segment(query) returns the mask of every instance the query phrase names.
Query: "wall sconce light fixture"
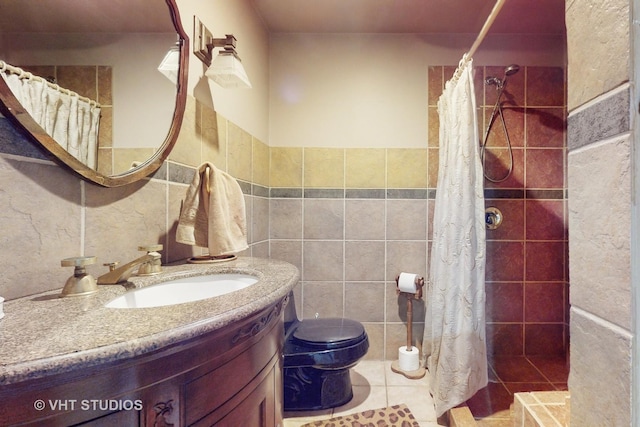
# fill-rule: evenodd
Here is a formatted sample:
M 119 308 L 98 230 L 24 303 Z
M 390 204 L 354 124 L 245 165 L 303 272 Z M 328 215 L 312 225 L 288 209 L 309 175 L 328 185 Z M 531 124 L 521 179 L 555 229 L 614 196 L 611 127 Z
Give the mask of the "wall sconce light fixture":
M 176 85 L 178 76 L 180 61 L 180 44 L 176 42 L 176 45 L 172 46 L 167 53 L 163 59 L 158 67 L 158 71 L 167 77 L 171 81 Z
M 197 17 L 194 17 L 194 43 L 193 50 L 195 56 L 209 67 L 204 74 L 224 88 L 250 88 L 252 87 L 246 72 L 236 51 L 236 38 L 232 35 L 228 35 L 224 38 L 213 38 L 212 34 L 200 21 Z M 215 48 L 220 48 L 215 58 L 213 58 L 213 53 Z

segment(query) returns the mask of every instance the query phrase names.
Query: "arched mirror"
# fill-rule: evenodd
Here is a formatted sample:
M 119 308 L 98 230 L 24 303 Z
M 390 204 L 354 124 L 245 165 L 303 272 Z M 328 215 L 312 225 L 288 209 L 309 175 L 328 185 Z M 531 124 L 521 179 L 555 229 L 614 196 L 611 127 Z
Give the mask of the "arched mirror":
M 108 187 L 124 185 L 148 176 L 160 167 L 176 141 L 185 108 L 189 49 L 188 38 L 182 26 L 175 0 L 29 0 L 13 1 L 1 0 L 0 5 L 0 60 L 7 64 L 0 79 L 0 112 L 32 140 L 40 145 L 58 160 L 89 181 Z M 33 110 L 17 99 L 24 100 L 22 85 L 29 79 L 37 80 L 51 90 L 69 95 L 73 100 L 56 115 L 74 116 L 74 102 L 86 101 L 88 105 L 98 104 L 97 124 L 86 131 L 78 131 L 78 127 L 86 127 L 88 113 L 79 114 L 76 122 L 64 125 L 62 133 L 34 117 Z M 95 135 L 89 153 L 90 161 L 76 153 L 78 144 L 86 144 L 83 137 L 87 135 Z M 178 69 L 164 74 L 160 69 L 172 49 Z M 73 141 L 61 141 L 66 126 L 79 136 Z

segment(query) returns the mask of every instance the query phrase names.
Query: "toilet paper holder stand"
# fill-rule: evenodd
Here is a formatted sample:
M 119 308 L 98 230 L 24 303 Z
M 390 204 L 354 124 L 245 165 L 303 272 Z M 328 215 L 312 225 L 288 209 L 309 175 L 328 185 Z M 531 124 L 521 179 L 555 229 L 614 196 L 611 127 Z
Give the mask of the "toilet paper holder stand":
M 407 300 L 407 334 L 406 349 L 413 349 L 412 340 L 412 328 L 413 306 L 413 299 L 418 300 L 422 299 L 422 290 L 424 286 L 424 278 L 416 275 L 415 279 L 416 293 L 404 292 L 400 290 L 399 283 L 400 275 L 396 276 L 396 289 L 397 295 L 404 295 Z M 417 379 L 421 378 L 426 374 L 426 370 L 424 367 L 420 367 L 416 370 L 408 371 L 401 369 L 399 361 L 393 361 L 391 367 L 392 371 L 399 373 L 410 379 Z

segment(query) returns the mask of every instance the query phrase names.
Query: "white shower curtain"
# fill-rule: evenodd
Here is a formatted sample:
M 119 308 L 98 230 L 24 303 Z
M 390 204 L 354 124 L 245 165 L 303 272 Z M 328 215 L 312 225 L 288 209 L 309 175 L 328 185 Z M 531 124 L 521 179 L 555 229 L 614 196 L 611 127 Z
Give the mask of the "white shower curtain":
M 483 175 L 480 158 L 475 96 L 473 81 L 472 59 L 461 62 L 459 75 L 446 83 L 444 91 L 438 102 L 440 124 L 439 135 L 439 168 L 433 225 L 433 240 L 429 276 L 425 299 L 426 309 L 423 350 L 430 375 L 430 388 L 438 416 L 470 398 L 488 383 L 485 332 L 485 237 Z
M 73 156 L 91 168 L 96 168 L 97 164 L 98 132 L 100 116 L 100 107 L 83 99 L 76 94 L 72 95 L 60 91 L 40 79 L 24 78 L 18 75 L 0 72 L 16 98 L 31 116 L 45 131 L 50 136 Z

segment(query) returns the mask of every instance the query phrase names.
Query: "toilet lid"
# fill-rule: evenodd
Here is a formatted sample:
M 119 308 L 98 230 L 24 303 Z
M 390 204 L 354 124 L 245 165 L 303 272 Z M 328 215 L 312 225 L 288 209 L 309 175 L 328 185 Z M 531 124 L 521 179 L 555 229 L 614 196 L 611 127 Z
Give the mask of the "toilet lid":
M 302 320 L 293 334 L 293 338 L 308 344 L 323 346 L 329 346 L 361 338 L 365 333 L 364 327 L 359 322 L 349 319 L 331 318 L 325 319 L 314 319 Z

